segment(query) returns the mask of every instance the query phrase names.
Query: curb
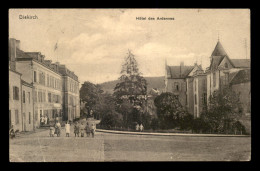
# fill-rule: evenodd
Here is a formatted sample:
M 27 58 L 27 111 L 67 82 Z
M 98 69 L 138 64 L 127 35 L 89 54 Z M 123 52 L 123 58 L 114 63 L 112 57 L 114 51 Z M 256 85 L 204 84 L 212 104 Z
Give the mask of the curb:
M 101 129 L 96 129 L 96 132 L 111 133 L 117 134 L 121 134 L 138 135 L 145 135 L 162 136 L 181 136 L 198 137 L 252 137 L 249 135 L 235 135 L 219 134 L 197 134 L 175 133 L 154 133 L 142 132 L 138 132 L 122 131 L 107 130 Z

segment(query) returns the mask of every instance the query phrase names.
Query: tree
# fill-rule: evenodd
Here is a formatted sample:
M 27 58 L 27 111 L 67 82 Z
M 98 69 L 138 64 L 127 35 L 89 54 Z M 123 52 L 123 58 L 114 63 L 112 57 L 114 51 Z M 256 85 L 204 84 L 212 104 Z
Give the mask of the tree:
M 160 124 L 161 128 L 166 128 L 166 129 L 170 128 L 174 128 L 178 126 L 180 126 L 180 120 L 188 114 L 184 108 L 182 106 L 177 97 L 173 94 L 169 92 L 165 92 L 167 93 L 163 93 L 155 98 L 154 103 L 157 108 L 157 114 L 160 121 Z
M 227 132 L 232 129 L 232 124 L 237 121 L 239 120 L 239 119 L 242 115 L 242 107 L 239 99 L 239 95 L 229 88 L 224 88 L 224 89 L 216 91 L 210 96 L 209 101 L 208 109 L 203 112 L 202 111 L 201 117 L 205 122 L 209 124 L 213 132 L 222 133 Z
M 125 60 L 125 62 L 122 66 L 121 74 L 122 74 L 119 79 L 121 81 L 115 86 L 114 91 L 114 96 L 116 97 L 117 101 L 118 104 L 122 103 L 124 99 L 128 99 L 132 105 L 137 106 L 141 106 L 143 102 L 146 98 L 147 90 L 147 83 L 146 81 L 139 71 L 137 62 L 133 54 L 129 51 L 128 55 Z
M 89 114 L 90 109 L 91 111 L 97 103 L 100 103 L 100 97 L 103 92 L 100 85 L 91 83 L 92 82 L 86 81 L 82 86 L 80 89 L 80 97 L 81 101 L 86 103 L 85 106 Z

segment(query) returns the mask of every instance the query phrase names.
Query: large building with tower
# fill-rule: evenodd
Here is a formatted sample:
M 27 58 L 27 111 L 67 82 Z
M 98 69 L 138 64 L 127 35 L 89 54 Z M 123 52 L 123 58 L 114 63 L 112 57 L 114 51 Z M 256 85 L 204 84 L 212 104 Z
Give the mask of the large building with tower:
M 183 62 L 181 62 L 180 66 L 171 66 L 165 65 L 165 92 L 171 92 L 178 97 L 180 102 L 182 106 L 186 107 L 187 111 L 192 114 L 195 118 L 199 117 L 204 107 L 208 104 L 208 100 L 210 96 L 214 91 L 219 90 L 223 88 L 228 86 L 237 93 L 240 94 L 240 98 L 245 116 L 250 116 L 251 110 L 251 100 L 250 77 L 250 59 L 235 59 L 229 58 L 222 45 L 219 40 L 218 41 L 210 57 L 210 65 L 204 72 L 200 65 L 194 64 L 194 66 L 185 66 Z

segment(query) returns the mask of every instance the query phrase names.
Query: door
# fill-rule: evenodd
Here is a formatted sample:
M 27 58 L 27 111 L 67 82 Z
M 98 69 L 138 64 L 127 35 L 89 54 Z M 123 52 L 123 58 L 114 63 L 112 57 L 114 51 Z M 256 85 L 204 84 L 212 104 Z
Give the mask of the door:
M 23 113 L 22 124 L 22 128 L 23 126 L 22 130 L 25 131 L 26 131 L 26 118 L 25 113 Z

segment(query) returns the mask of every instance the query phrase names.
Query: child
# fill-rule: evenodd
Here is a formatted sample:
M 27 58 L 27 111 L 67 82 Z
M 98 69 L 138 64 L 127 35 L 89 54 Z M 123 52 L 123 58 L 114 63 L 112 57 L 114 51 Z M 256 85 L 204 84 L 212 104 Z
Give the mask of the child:
M 67 123 L 66 122 L 65 127 L 66 137 L 69 137 L 70 131 L 70 125 L 68 120 Z
M 54 137 L 54 127 L 52 126 L 50 126 L 50 137 Z
M 80 127 L 81 137 L 84 137 L 85 127 L 83 124 L 83 122 L 82 122 Z
M 79 138 L 79 129 L 78 122 L 76 122 L 76 124 L 74 126 L 74 133 L 76 138 L 76 136 L 77 134 Z

